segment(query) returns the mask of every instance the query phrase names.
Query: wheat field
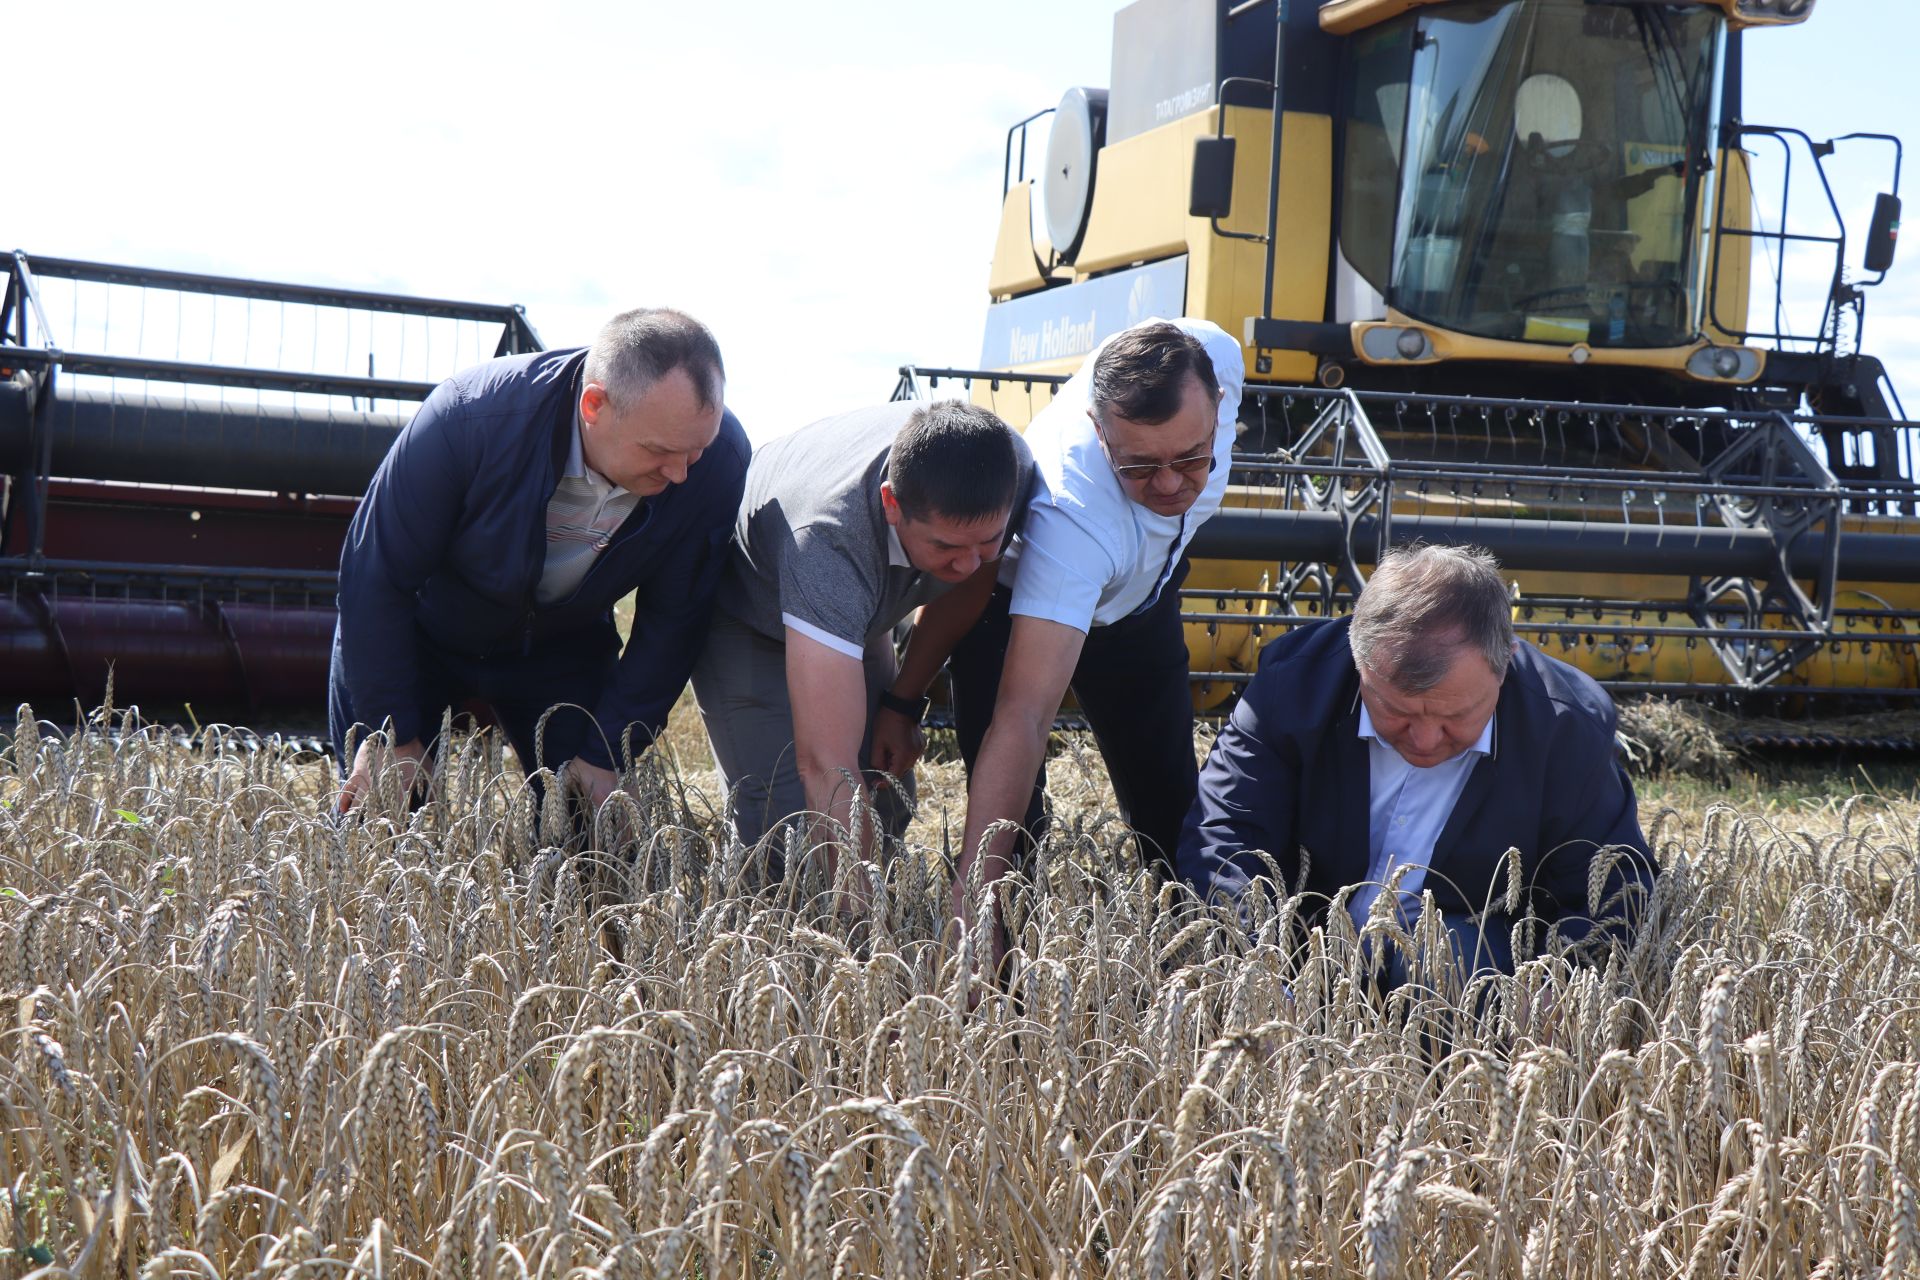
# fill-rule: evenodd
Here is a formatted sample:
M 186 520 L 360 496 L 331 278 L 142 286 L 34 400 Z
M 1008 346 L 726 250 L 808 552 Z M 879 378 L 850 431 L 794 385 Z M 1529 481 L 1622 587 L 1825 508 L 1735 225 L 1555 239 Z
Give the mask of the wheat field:
M 977 936 L 950 950 L 936 940 L 955 814 L 937 785 L 903 853 L 840 873 L 866 879 L 871 912 L 843 919 L 817 867 L 790 848 L 787 880 L 767 886 L 758 855 L 730 844 L 698 769 L 644 762 L 580 840 L 559 802 L 540 808 L 491 738 L 464 738 L 415 812 L 387 785 L 352 822 L 328 817 L 329 770 L 289 750 L 213 729 L 186 738 L 103 713 L 78 734 L 55 735 L 23 711 L 0 764 L 0 968 L 8 998 L 0 1058 L 0 1243 L 12 1274 L 216 1277 L 931 1276 L 1893 1277 L 1920 1274 L 1920 832 L 1912 799 L 1857 798 L 1787 815 L 1705 804 L 1646 820 L 1667 871 L 1636 945 L 1595 969 L 1550 956 L 1464 986 L 1424 926 L 1407 939 L 1416 981 L 1382 998 L 1343 911 L 1299 948 L 1284 945 L 1300 902 L 1259 903 L 1249 932 L 1151 889 L 1124 856 L 1084 749 L 1055 765 L 1063 815 L 1033 874 L 1008 890 L 1018 964 L 1007 990 L 974 976 Z

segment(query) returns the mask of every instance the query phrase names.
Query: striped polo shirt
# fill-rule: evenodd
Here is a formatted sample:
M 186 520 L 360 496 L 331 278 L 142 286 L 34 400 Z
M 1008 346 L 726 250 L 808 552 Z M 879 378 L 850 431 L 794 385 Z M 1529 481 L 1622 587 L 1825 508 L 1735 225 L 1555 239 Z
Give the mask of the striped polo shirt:
M 600 553 L 639 503 L 640 496 L 622 489 L 585 464 L 581 441 L 581 425 L 577 410 L 565 469 L 546 508 L 546 549 L 543 569 L 536 592 L 536 604 L 550 606 L 566 599 L 578 589 Z

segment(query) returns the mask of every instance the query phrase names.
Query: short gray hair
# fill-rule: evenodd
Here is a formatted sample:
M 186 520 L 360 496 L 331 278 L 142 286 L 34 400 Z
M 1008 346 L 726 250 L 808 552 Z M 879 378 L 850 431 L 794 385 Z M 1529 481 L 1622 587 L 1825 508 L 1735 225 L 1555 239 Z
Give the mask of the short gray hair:
M 1505 678 L 1514 642 L 1510 594 L 1497 559 L 1479 547 L 1415 545 L 1388 551 L 1364 587 L 1352 615 L 1348 640 L 1355 664 L 1408 694 L 1428 691 L 1446 677 L 1459 649 L 1467 646 L 1481 653 L 1497 678 Z
M 616 315 L 601 328 L 586 357 L 585 380 L 600 384 L 616 404 L 630 403 L 673 369 L 685 369 L 706 408 L 717 407 L 723 396 L 725 374 L 719 347 L 708 329 L 689 315 L 669 308 L 640 308 Z

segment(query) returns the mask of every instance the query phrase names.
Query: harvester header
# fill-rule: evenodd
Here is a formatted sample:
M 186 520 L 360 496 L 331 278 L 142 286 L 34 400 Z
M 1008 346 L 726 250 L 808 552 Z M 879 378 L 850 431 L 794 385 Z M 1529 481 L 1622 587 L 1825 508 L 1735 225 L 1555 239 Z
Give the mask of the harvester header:
M 117 702 L 172 706 L 191 701 L 210 714 L 297 711 L 307 724 L 324 702 L 342 540 L 359 498 L 412 409 L 447 374 L 484 358 L 540 348 L 521 308 L 14 254 L 5 256 L 0 317 L 0 692 L 18 702 L 100 704 L 111 676 Z M 399 368 L 376 369 L 375 352 Z

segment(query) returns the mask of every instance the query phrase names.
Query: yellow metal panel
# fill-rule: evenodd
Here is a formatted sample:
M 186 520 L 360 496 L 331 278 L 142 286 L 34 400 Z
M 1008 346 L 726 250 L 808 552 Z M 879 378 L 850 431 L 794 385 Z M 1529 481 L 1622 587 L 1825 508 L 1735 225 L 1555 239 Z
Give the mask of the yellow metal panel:
M 1265 249 L 1260 243 L 1215 236 L 1207 219 L 1190 217 L 1186 210 L 1194 140 L 1216 131 L 1217 107 L 1102 149 L 1096 178 L 1092 219 L 1075 265 L 1079 275 L 1189 253 L 1185 315 L 1211 320 L 1238 337 L 1244 334 L 1246 320 L 1261 311 Z M 1286 112 L 1278 239 L 1284 250 L 1276 257 L 1274 276 L 1275 315 L 1282 319 L 1321 320 L 1330 265 L 1333 131 L 1330 117 Z M 1229 107 L 1225 130 L 1237 140 L 1232 216 L 1222 223 L 1226 229 L 1264 234 L 1271 148 L 1270 113 L 1261 109 Z M 1256 353 L 1250 347 L 1244 352 L 1250 375 L 1269 381 L 1310 381 L 1317 364 L 1308 352 L 1272 352 L 1269 372 L 1255 375 Z M 996 281 L 1006 243 L 1019 214 L 1010 192 L 996 252 Z M 1078 361 L 1022 369 L 1072 371 Z
M 1742 235 L 1719 236 L 1717 297 L 1711 314 L 1704 317 L 1704 332 L 1719 342 L 1735 341 L 1721 326 L 1723 322 L 1744 330 L 1749 324 L 1754 240 Z M 1721 151 L 1719 172 L 1726 187 L 1703 212 L 1703 260 L 1701 278 L 1706 280 L 1714 269 L 1715 238 L 1713 225 L 1716 209 L 1721 212 L 1728 230 L 1751 230 L 1754 222 L 1754 206 L 1749 155 L 1742 150 Z
M 1006 193 L 990 271 L 989 292 L 994 299 L 1002 299 L 1044 288 L 1046 281 L 1041 269 L 1042 262 L 1051 256 L 1051 247 L 1035 238 L 1032 220 L 1032 180 L 1013 185 Z
M 1752 17 L 1742 17 L 1737 10 L 1738 0 L 1700 0 L 1727 12 L 1730 27 L 1735 30 L 1781 26 L 1799 25 L 1808 19 L 1811 9 L 1791 17 L 1772 16 Z
M 1333 127 L 1330 116 L 1283 113 L 1282 168 L 1274 277 L 1274 317 L 1319 322 L 1325 314 L 1331 240 Z M 1190 258 L 1186 314 L 1213 321 L 1229 333 L 1244 339 L 1247 319 L 1261 314 L 1266 250 L 1264 244 L 1215 235 L 1207 218 L 1188 218 L 1187 234 Z M 1237 139 L 1231 216 L 1222 223 L 1225 230 L 1264 234 L 1271 156 L 1271 112 L 1231 106 L 1226 113 L 1226 132 Z M 1243 352 L 1250 381 L 1311 381 L 1318 363 L 1310 352 L 1269 351 L 1270 369 L 1258 373 L 1257 352 L 1249 346 Z M 1184 178 L 1191 170 L 1191 147 L 1178 173 Z M 1210 130 L 1214 112 L 1206 113 Z
M 1187 250 L 1189 179 L 1195 137 L 1212 134 L 1214 113 L 1207 111 L 1177 120 L 1101 149 L 1095 173 L 1093 203 L 1088 226 L 1074 264 L 1081 276 L 1169 256 Z M 1244 164 L 1246 149 L 1243 145 L 1239 159 Z
M 1353 327 L 1356 359 L 1379 366 L 1435 364 L 1446 361 L 1486 361 L 1543 365 L 1578 365 L 1588 367 L 1625 367 L 1665 371 L 1687 377 L 1686 363 L 1691 356 L 1709 344 L 1706 340 L 1679 347 L 1642 349 L 1598 347 L 1552 341 L 1562 335 L 1543 322 L 1538 326 L 1530 325 L 1530 332 L 1538 332 L 1543 340 L 1530 342 L 1488 338 L 1444 330 L 1412 320 L 1391 310 L 1386 321 L 1356 323 Z M 1418 360 L 1372 359 L 1365 355 L 1360 336 L 1369 330 L 1383 328 L 1413 328 L 1427 335 L 1432 349 L 1429 355 Z M 1758 360 L 1752 382 L 1765 370 L 1766 350 L 1749 348 Z
M 1662 683 L 1727 684 L 1732 682 L 1723 662 L 1705 641 L 1671 637 L 1575 635 L 1530 630 L 1530 622 L 1567 622 L 1559 611 L 1546 611 L 1526 619 L 1527 599 L 1523 589 L 1515 619 L 1516 634 L 1597 679 Z M 1913 688 L 1920 682 L 1913 645 L 1880 643 L 1870 646 L 1843 642 L 1811 654 L 1782 679 L 1781 686 L 1837 687 L 1863 690 Z M 1641 609 L 1637 618 L 1632 611 L 1582 612 L 1574 621 L 1628 629 L 1659 625 L 1658 609 Z M 1913 634 L 1914 623 L 1896 618 L 1879 622 L 1853 618 L 1838 623 L 1836 630 L 1866 639 L 1889 630 Z M 1880 607 L 1870 597 L 1851 591 L 1841 591 L 1836 600 L 1841 607 Z M 1668 614 L 1667 625 L 1692 625 L 1682 606 L 1674 602 Z M 1620 585 L 1638 588 L 1638 580 L 1620 579 Z M 1782 627 L 1784 619 L 1768 618 L 1769 626 Z M 1564 590 L 1563 584 L 1552 579 L 1550 590 Z
M 1511 574 L 1520 589 L 1514 620 L 1517 635 L 1599 680 L 1712 685 L 1732 683 L 1724 665 L 1708 643 L 1673 637 L 1587 635 L 1541 631 L 1537 624 L 1585 624 L 1626 629 L 1692 625 L 1685 605 L 1686 579 L 1523 572 Z M 1866 690 L 1920 687 L 1920 647 L 1893 643 L 1843 643 L 1808 656 L 1781 683 L 1786 686 L 1835 687 Z M 1291 628 L 1286 624 L 1266 620 L 1272 605 L 1261 601 L 1209 600 L 1201 596 L 1185 603 L 1190 612 L 1247 613 L 1247 623 L 1187 624 L 1190 661 L 1195 671 L 1250 671 L 1257 668 L 1259 649 Z M 1276 565 L 1251 561 L 1196 561 L 1186 587 L 1267 590 Z M 1530 610 L 1530 597 L 1536 594 L 1645 599 L 1649 603 L 1638 611 L 1584 609 L 1568 619 L 1563 609 Z M 1889 632 L 1916 634 L 1920 625 L 1910 620 L 1849 618 L 1836 629 L 1864 640 Z M 1842 588 L 1835 600 L 1842 609 L 1899 607 L 1878 594 Z M 1194 685 L 1195 709 L 1210 711 L 1226 700 L 1232 689 L 1214 682 Z M 1768 617 L 1769 627 L 1789 626 L 1784 618 Z
M 1270 601 L 1191 597 L 1183 601 L 1183 611 L 1244 615 L 1250 622 L 1209 622 L 1184 625 L 1192 669 L 1219 672 L 1251 673 L 1256 669 L 1261 646 L 1284 632 L 1285 627 L 1260 622 L 1274 609 Z M 1264 590 L 1272 588 L 1273 562 L 1207 560 L 1194 562 L 1182 591 L 1245 588 Z M 1211 711 L 1227 701 L 1240 686 L 1226 682 L 1197 683 L 1192 690 L 1196 712 Z

